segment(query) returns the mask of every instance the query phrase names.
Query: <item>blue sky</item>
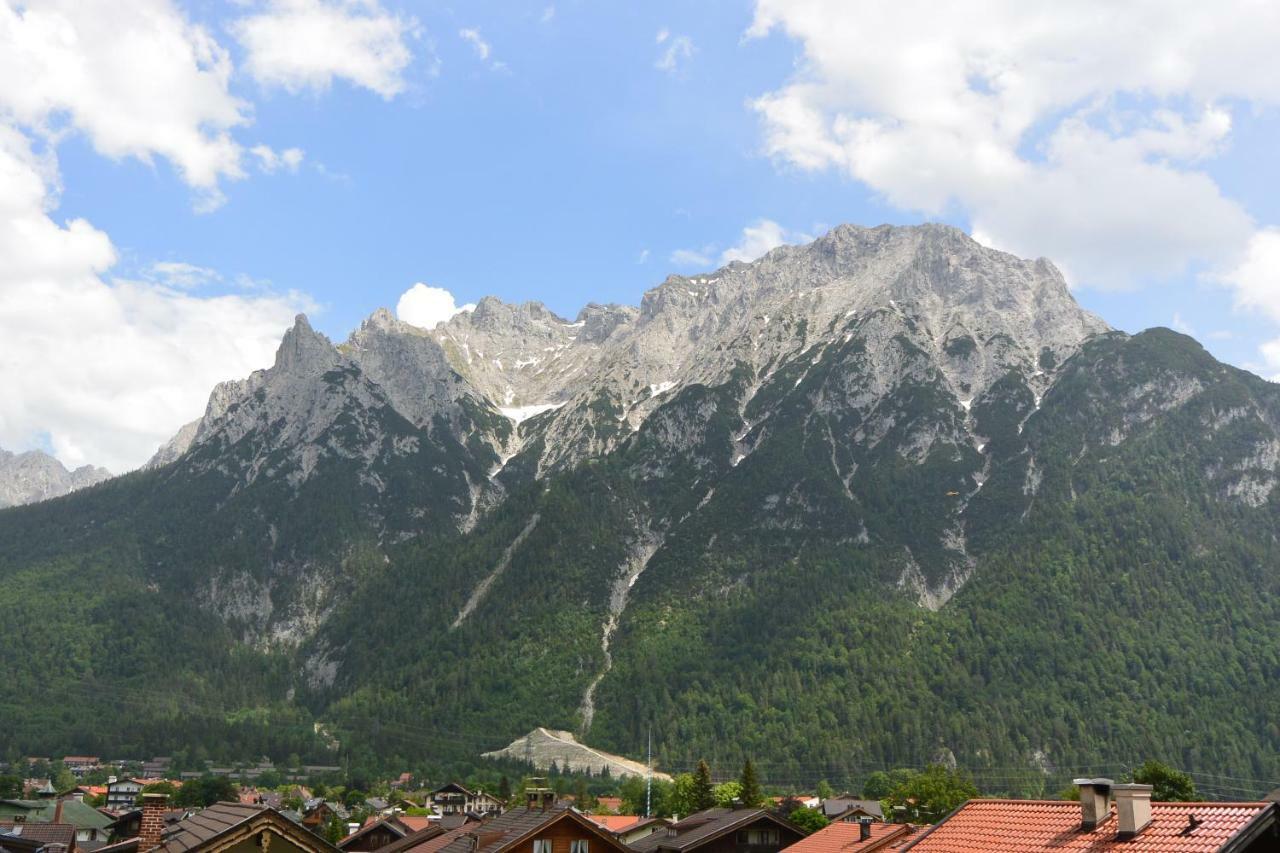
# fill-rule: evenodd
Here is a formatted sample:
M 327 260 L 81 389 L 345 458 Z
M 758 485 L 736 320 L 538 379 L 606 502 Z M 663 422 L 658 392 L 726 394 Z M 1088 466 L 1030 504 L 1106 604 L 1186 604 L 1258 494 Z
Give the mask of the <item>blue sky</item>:
M 1210 38 L 1192 13 L 1151 33 L 1140 9 L 1103 20 L 1104 4 L 1039 11 L 1064 17 L 1050 39 L 1022 20 L 1021 4 L 993 2 L 956 19 L 905 3 L 847 3 L 834 0 L 705 0 L 697 3 L 483 2 L 456 4 L 386 0 L 139 0 L 113 16 L 63 0 L 0 5 L 25 80 L 0 85 L 0 131 L 8 124 L 19 178 L 37 174 L 44 197 L 21 212 L 81 266 L 44 266 L 0 283 L 10 294 L 84 292 L 95 343 L 62 311 L 0 308 L 0 328 L 23 329 L 22 347 L 62 367 L 38 373 L 10 355 L 0 376 L 6 396 L 26 401 L 0 414 L 0 447 L 44 446 L 69 463 L 138 464 L 154 444 L 200 411 L 211 383 L 261 365 L 292 310 L 306 309 L 316 326 L 337 340 L 418 281 L 449 290 L 460 304 L 490 294 L 512 301 L 539 300 L 569 317 L 588 301 L 633 302 L 668 274 L 714 265 L 762 221 L 774 239 L 800 240 L 839 223 L 949 221 L 1018 254 L 1050 256 L 1066 271 L 1081 302 L 1124 330 L 1167 324 L 1193 333 L 1219 357 L 1268 375 L 1279 373 L 1280 299 L 1269 265 L 1280 265 L 1276 92 L 1251 77 L 1270 77 L 1276 21 L 1269 11 L 1247 6 L 1235 32 Z M 138 34 L 191 47 L 198 60 L 167 70 L 170 52 L 123 62 L 113 47 Z M 60 81 L 67 54 L 40 39 L 46 19 L 78 32 L 88 78 Z M 109 380 L 90 378 L 85 363 L 128 352 Z M 129 416 L 117 412 L 120 398 L 137 403 Z

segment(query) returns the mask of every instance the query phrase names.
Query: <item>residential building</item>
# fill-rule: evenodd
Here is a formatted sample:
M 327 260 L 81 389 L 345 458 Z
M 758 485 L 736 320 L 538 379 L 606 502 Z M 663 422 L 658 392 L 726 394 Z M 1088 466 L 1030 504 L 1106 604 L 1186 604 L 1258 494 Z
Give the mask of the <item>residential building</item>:
M 664 832 L 672 822 L 663 818 L 647 818 L 635 816 L 609 815 L 590 815 L 590 819 L 609 830 L 623 843 L 629 845 L 633 842 L 657 832 Z
M 414 833 L 411 829 L 396 816 L 385 816 L 367 821 L 361 828 L 339 841 L 336 846 L 347 853 L 371 853 Z
M 1076 779 L 1081 801 L 971 800 L 901 849 L 915 853 L 1086 853 L 1275 853 L 1280 850 L 1280 805 L 1272 802 L 1212 802 L 1178 803 L 1152 802 L 1150 785 L 1116 784 L 1106 779 Z
M 74 775 L 79 778 L 102 767 L 101 761 L 98 756 L 65 756 L 62 760 L 64 766 Z
M 0 850 L 5 850 L 11 853 L 77 853 L 76 828 L 70 824 L 46 822 L 0 821 Z
M 665 831 L 652 833 L 631 843 L 630 848 L 641 853 L 693 853 L 776 853 L 805 837 L 804 832 L 781 817 L 762 809 L 740 809 L 714 808 L 693 814 L 668 826 Z
M 306 830 L 270 807 L 232 802 L 221 802 L 201 810 L 171 825 L 163 821 L 168 808 L 164 794 L 146 794 L 143 799 L 143 816 L 138 836 L 99 849 L 98 853 L 273 853 L 337 853 L 337 849 L 319 836 Z
M 107 782 L 104 807 L 111 810 L 123 811 L 134 808 L 144 786 L 143 780 L 126 777 Z
M 877 821 L 865 816 L 861 821 L 832 823 L 787 848 L 785 853 L 870 853 L 874 851 L 889 851 L 912 836 L 914 828 L 906 824 L 891 824 Z
M 445 815 L 468 813 L 483 816 L 496 814 L 502 811 L 502 804 L 495 798 L 481 791 L 473 792 L 458 783 L 449 783 L 429 793 L 429 801 L 440 814 Z
M 857 823 L 864 817 L 869 817 L 877 821 L 883 821 L 884 817 L 881 802 L 873 799 L 860 799 L 848 797 L 833 797 L 821 802 L 821 808 L 824 816 L 833 822 L 838 821 Z
M 529 804 L 469 827 L 434 853 L 629 853 L 629 849 L 612 835 L 575 810 L 554 804 L 554 793 L 544 789 L 527 790 Z
M 333 818 L 337 817 L 339 821 L 345 822 L 350 818 L 350 813 L 341 803 L 317 798 L 305 801 L 302 811 L 302 825 L 313 831 L 322 833 Z
M 0 800 L 0 820 L 31 824 L 40 823 L 55 823 L 72 825 L 75 829 L 76 840 L 86 847 L 104 843 L 108 840 L 111 819 L 94 808 L 74 798 L 54 798 L 34 800 Z

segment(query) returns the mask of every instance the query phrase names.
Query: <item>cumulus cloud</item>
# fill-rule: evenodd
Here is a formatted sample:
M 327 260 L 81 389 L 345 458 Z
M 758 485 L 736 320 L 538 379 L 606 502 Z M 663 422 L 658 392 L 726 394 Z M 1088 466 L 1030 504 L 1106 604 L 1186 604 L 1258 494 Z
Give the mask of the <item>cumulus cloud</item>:
M 59 224 L 48 213 L 56 206 L 49 181 L 56 176 L 56 163 L 33 153 L 29 139 L 11 128 L 0 126 L 0 258 L 0 339 L 5 342 L 0 358 L 0 446 L 19 450 L 47 444 L 66 465 L 99 464 L 121 473 L 142 463 L 182 425 L 200 414 L 212 385 L 270 364 L 275 347 L 295 312 L 312 307 L 304 295 L 267 293 L 199 297 L 189 290 L 216 277 L 214 271 L 181 262 L 162 262 L 149 268 L 153 281 L 109 281 L 103 277 L 118 257 L 109 237 L 82 218 Z
M 1202 267 L 1227 271 L 1219 277 L 1236 288 L 1239 303 L 1261 308 L 1280 321 L 1280 290 L 1274 283 L 1280 264 L 1274 231 L 1259 228 L 1240 203 L 1226 196 L 1203 167 L 1229 144 L 1233 110 L 1280 103 L 1280 6 L 1239 0 L 1209 6 L 1189 0 L 1168 4 L 1156 15 L 1148 5 L 1086 0 L 1083 6 L 1006 0 L 940 6 L 923 0 L 852 5 L 838 0 L 757 0 L 750 38 L 779 30 L 799 43 L 803 56 L 790 80 L 752 102 L 763 124 L 765 151 L 784 165 L 806 171 L 836 170 L 864 183 L 896 207 L 933 216 L 961 213 L 982 241 L 1026 256 L 1046 255 L 1058 262 L 1075 285 L 1133 287 Z
M 491 46 L 482 36 L 478 30 L 473 28 L 464 28 L 459 31 L 459 37 L 470 44 L 476 55 L 482 61 L 487 61 L 491 53 Z
M 292 92 L 328 90 L 335 79 L 342 79 L 390 99 L 406 89 L 404 74 L 413 57 L 407 42 L 419 28 L 415 20 L 385 12 L 376 0 L 269 0 L 256 11 L 233 22 L 230 29 L 246 53 L 244 68 L 260 84 Z
M 762 218 L 743 228 L 738 243 L 721 251 L 713 244 L 708 244 L 699 249 L 679 249 L 671 254 L 670 259 L 673 264 L 685 267 L 710 267 L 718 256 L 718 265 L 725 265 L 734 261 L 750 262 L 759 258 L 780 245 L 810 242 L 813 238 L 809 234 L 788 230 L 773 220 Z
M 231 137 L 231 130 L 248 122 L 248 106 L 228 91 L 232 63 L 228 54 L 204 28 L 189 23 L 168 0 L 133 0 L 127 3 L 84 3 L 73 0 L 36 0 L 20 4 L 0 4 L 0 112 L 9 120 L 53 141 L 68 129 L 82 131 L 99 153 L 114 159 L 133 157 L 149 163 L 156 154 L 172 163 L 185 182 L 199 191 L 205 208 L 220 200 L 219 181 L 243 177 L 240 145 Z
M 302 149 L 294 147 L 288 148 L 278 152 L 268 146 L 260 144 L 249 150 L 257 160 L 259 168 L 264 172 L 270 174 L 282 169 L 292 173 L 297 172 L 305 156 Z
M 812 238 L 807 235 L 789 231 L 774 221 L 767 219 L 761 219 L 744 228 L 738 244 L 723 251 L 720 256 L 720 263 L 725 264 L 735 261 L 749 262 L 757 259 L 773 249 L 785 243 L 798 243 L 809 242 Z
M 171 261 L 153 262 L 148 269 L 148 278 L 172 288 L 193 289 L 221 280 L 221 276 L 216 270 L 184 262 Z
M 657 33 L 655 42 L 660 45 L 667 45 L 655 62 L 654 67 L 662 71 L 673 74 L 678 72 L 692 57 L 695 51 L 694 43 L 687 35 L 673 35 L 666 29 L 662 29 Z
M 396 314 L 402 321 L 421 328 L 430 329 L 463 311 L 470 311 L 476 308 L 474 304 L 457 305 L 454 296 L 446 289 L 430 286 L 423 283 L 417 283 L 402 294 L 396 306 Z

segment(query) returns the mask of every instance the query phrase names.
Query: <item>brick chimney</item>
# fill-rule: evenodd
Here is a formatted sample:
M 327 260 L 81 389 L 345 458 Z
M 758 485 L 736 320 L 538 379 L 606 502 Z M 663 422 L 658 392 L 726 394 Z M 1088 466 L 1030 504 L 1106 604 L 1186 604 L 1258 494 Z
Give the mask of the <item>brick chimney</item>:
M 138 838 L 138 853 L 145 853 L 161 844 L 164 827 L 164 816 L 167 810 L 167 795 L 162 793 L 143 793 L 142 798 L 142 813 Z
M 1125 839 L 1134 837 L 1150 824 L 1152 817 L 1151 797 L 1153 786 L 1143 784 L 1122 784 L 1115 786 L 1117 817 L 1117 831 L 1120 838 Z
M 1108 797 L 1114 784 L 1111 779 L 1101 778 L 1081 778 L 1072 781 L 1079 788 L 1082 814 L 1081 831 L 1092 831 L 1102 822 L 1108 818 L 1110 813 Z

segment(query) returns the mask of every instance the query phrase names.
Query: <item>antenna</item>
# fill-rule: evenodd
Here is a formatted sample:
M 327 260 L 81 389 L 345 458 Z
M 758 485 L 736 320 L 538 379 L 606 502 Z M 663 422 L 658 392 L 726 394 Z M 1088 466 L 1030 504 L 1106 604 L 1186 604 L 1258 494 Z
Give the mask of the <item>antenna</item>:
M 653 775 L 652 768 L 652 740 L 651 723 L 648 730 L 648 772 L 646 784 L 646 794 L 645 817 L 648 818 L 651 816 L 651 795 Z

